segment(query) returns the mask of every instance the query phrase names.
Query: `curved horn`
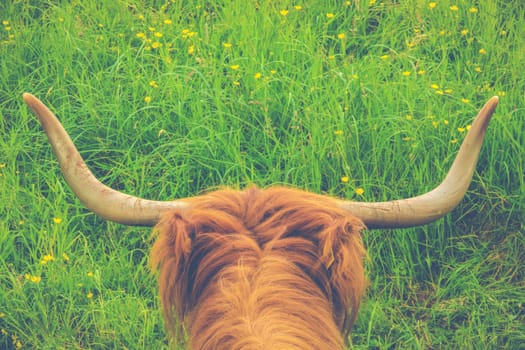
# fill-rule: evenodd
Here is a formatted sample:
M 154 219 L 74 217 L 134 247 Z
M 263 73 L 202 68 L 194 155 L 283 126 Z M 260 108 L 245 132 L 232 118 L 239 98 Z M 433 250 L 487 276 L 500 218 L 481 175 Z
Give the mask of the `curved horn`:
M 71 139 L 54 114 L 36 97 L 28 93 L 24 93 L 23 98 L 26 103 L 37 116 L 48 137 L 66 180 L 68 184 L 86 207 L 100 216 L 108 220 L 127 225 L 153 226 L 158 222 L 162 213 L 167 210 L 182 207 L 187 204 L 182 201 L 152 201 L 128 195 L 112 189 L 98 181 L 86 165 Z
M 478 114 L 466 136 L 454 161 L 446 177 L 438 187 L 422 195 L 406 199 L 374 203 L 370 203 L 347 201 L 340 201 L 340 206 L 361 219 L 368 228 L 396 228 L 416 226 L 432 222 L 444 216 L 459 204 L 471 182 L 485 133 L 493 113 L 498 103 L 498 97 L 494 96 L 485 104 Z

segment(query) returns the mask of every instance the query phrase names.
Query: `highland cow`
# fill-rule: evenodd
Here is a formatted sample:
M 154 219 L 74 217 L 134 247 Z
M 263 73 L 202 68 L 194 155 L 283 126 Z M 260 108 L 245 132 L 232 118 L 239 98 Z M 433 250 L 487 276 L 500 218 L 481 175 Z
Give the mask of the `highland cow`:
M 361 299 L 367 284 L 362 261 L 366 254 L 360 234 L 362 229 L 406 227 L 426 224 L 442 217 L 454 208 L 463 197 L 471 181 L 485 132 L 498 101 L 497 97 L 491 98 L 481 110 L 468 133 L 449 172 L 443 182 L 432 191 L 416 197 L 394 201 L 377 203 L 352 202 L 290 188 L 274 187 L 263 189 L 252 187 L 242 191 L 222 190 L 200 196 L 167 202 L 146 200 L 121 193 L 100 183 L 89 170 L 66 132 L 51 111 L 31 94 L 24 94 L 24 100 L 38 117 L 52 145 L 68 184 L 88 209 L 109 220 L 128 225 L 155 226 L 158 236 L 152 249 L 151 260 L 154 268 L 159 268 L 159 285 L 166 326 L 171 335 L 175 335 L 179 328 L 187 332 L 190 349 L 342 349 L 357 314 Z

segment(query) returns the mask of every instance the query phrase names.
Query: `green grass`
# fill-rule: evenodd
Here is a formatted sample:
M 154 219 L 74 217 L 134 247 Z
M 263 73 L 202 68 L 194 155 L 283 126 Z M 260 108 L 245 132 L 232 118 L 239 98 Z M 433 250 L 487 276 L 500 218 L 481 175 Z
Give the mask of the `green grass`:
M 102 220 L 85 210 L 66 185 L 40 126 L 20 98 L 25 90 L 39 96 L 56 112 L 93 171 L 108 185 L 136 195 L 161 200 L 195 195 L 217 187 L 284 184 L 350 199 L 373 201 L 403 198 L 431 189 L 445 175 L 464 135 L 463 131 L 489 96 L 500 95 L 500 104 L 490 126 L 469 194 L 453 213 L 433 224 L 412 229 L 363 232 L 370 259 L 367 269 L 371 282 L 351 338 L 355 349 L 521 349 L 525 343 L 524 227 L 525 93 L 525 8 L 520 1 L 437 1 L 434 9 L 429 1 L 323 1 L 299 3 L 284 1 L 40 1 L 1 1 L 0 7 L 0 120 L 0 348 L 55 349 L 104 348 L 165 349 L 168 343 L 159 308 L 155 276 L 148 267 L 149 229 L 119 226 Z

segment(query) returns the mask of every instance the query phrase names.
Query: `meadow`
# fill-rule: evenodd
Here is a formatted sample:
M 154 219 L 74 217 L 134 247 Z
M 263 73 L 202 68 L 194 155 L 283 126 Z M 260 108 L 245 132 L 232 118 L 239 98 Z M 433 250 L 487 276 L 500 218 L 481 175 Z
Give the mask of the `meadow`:
M 487 99 L 497 94 L 501 99 L 487 134 L 474 178 L 466 197 L 452 213 L 430 225 L 409 229 L 364 231 L 363 236 L 369 255 L 366 268 L 371 283 L 349 340 L 353 349 L 525 349 L 525 74 L 525 7 L 521 1 L 428 0 L 277 1 L 131 0 L 105 1 L 13 0 L 0 3 L 0 349 L 166 349 L 170 346 L 160 312 L 155 273 L 148 262 L 152 230 L 106 222 L 86 210 L 66 185 L 42 129 L 20 97 L 29 91 L 47 103 L 61 120 L 94 173 L 106 184 L 133 195 L 162 200 L 191 196 L 222 187 L 286 185 L 353 200 L 378 201 L 404 198 L 432 189 L 444 177 L 474 116 Z M 184 350 L 183 343 L 170 345 Z

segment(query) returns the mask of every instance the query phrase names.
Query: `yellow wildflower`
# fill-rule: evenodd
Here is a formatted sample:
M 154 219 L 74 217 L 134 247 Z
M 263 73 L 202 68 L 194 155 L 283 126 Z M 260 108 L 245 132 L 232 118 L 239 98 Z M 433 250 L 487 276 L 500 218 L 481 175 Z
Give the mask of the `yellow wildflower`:
M 435 2 L 429 2 L 428 6 L 430 10 L 433 10 L 437 5 L 437 3 Z
M 232 44 L 227 42 L 225 42 L 222 44 L 224 48 L 228 49 L 232 47 Z
M 257 73 L 255 73 L 254 78 L 256 79 L 260 79 L 262 76 L 263 75 L 259 72 Z
M 298 11 L 302 10 L 302 6 L 298 5 L 295 5 L 294 8 Z
M 470 101 L 470 100 L 466 98 L 462 98 L 461 101 L 464 103 L 469 103 Z
M 356 188 L 355 191 L 355 193 L 359 196 L 363 195 L 365 191 L 363 188 Z
M 335 135 L 339 135 L 338 136 L 343 134 L 343 130 L 338 129 L 340 130 L 335 130 L 334 133 Z
M 403 70 L 402 75 L 406 77 L 411 75 L 411 72 L 409 71 L 404 71 Z
M 458 11 L 459 9 L 460 8 L 456 5 L 452 5 L 451 7 L 450 5 L 450 10 L 454 11 Z
M 236 64 L 237 65 L 232 65 L 231 64 L 230 69 L 234 70 L 234 71 L 239 69 L 240 67 L 240 65 Z
M 482 48 L 479 50 L 479 54 L 483 55 L 487 53 L 487 51 L 483 48 Z
M 39 276 L 35 276 L 28 273 L 26 273 L 24 277 L 25 277 L 25 279 L 34 283 L 38 283 L 41 282 L 41 277 Z
M 194 45 L 190 45 L 188 48 L 188 54 L 192 55 L 192 53 L 193 55 L 195 51 L 195 47 Z
M 167 25 L 173 24 L 172 23 L 172 21 L 170 19 L 166 19 L 162 22 Z
M 150 86 L 154 88 L 158 88 L 159 87 L 156 81 L 155 80 L 151 80 L 149 83 Z
M 86 296 L 88 299 L 92 299 L 93 297 L 93 293 L 92 292 L 88 292 L 86 295 Z
M 288 10 L 284 9 L 282 10 L 280 10 L 281 17 L 282 16 L 287 16 L 289 12 Z
M 331 13 L 327 13 L 326 16 L 328 19 L 331 19 L 335 17 L 335 14 Z
M 344 33 L 340 33 L 338 34 L 337 35 L 338 39 L 344 39 L 345 38 L 345 34 Z
M 45 255 L 44 255 L 40 262 L 43 265 L 47 264 L 47 262 L 53 261 L 55 260 L 53 256 L 49 254 Z
M 151 101 L 151 97 L 150 96 L 146 96 L 144 99 L 145 104 L 146 103 L 150 103 Z
M 55 224 L 60 224 L 62 221 L 62 219 L 57 217 L 54 217 L 53 220 Z
M 186 39 L 191 38 L 197 35 L 197 32 L 193 31 L 191 31 L 188 29 L 183 29 L 181 35 L 183 39 Z
M 349 178 L 348 176 L 345 176 L 341 177 L 341 182 L 343 183 L 347 183 L 349 182 Z
M 471 7 L 470 9 L 469 7 L 469 12 L 472 13 L 477 13 L 478 11 L 479 10 L 475 7 Z

